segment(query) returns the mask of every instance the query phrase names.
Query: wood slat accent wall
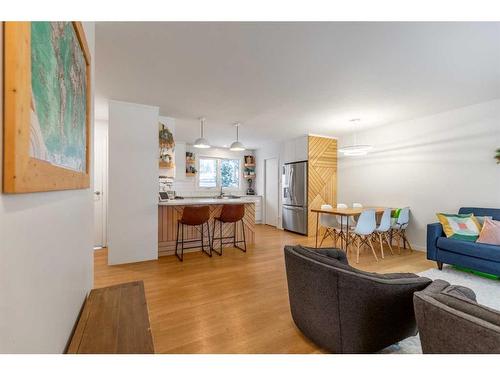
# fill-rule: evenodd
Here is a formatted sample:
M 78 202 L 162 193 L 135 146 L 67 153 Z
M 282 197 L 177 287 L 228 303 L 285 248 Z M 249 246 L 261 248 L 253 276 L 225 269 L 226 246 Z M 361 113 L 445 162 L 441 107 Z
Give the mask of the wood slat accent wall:
M 183 210 L 185 206 L 158 206 L 158 256 L 174 255 L 177 233 L 177 221 L 182 215 Z M 255 203 L 245 203 L 245 215 L 243 219 L 245 227 L 245 234 L 247 246 L 255 243 Z M 200 239 L 199 227 L 184 226 L 184 232 L 185 240 L 191 240 Z M 212 237 L 213 222 L 213 218 L 219 216 L 223 205 L 210 205 L 210 218 L 209 222 L 210 230 L 210 234 Z M 233 235 L 233 224 L 224 224 L 222 235 L 225 237 Z M 242 239 L 241 223 L 238 223 L 237 230 L 237 239 Z M 219 237 L 219 223 L 217 223 L 216 230 L 216 237 Z M 213 243 L 216 249 L 221 245 L 218 240 Z M 183 252 L 199 251 L 202 249 L 188 249 Z M 208 237 L 205 225 L 205 240 L 208 241 Z M 190 243 L 185 246 L 191 246 L 196 245 L 196 243 Z M 233 247 L 229 243 L 223 247 Z
M 336 207 L 337 199 L 337 139 L 314 136 L 308 136 L 308 158 L 309 162 L 308 167 L 308 235 L 311 236 L 315 235 L 316 225 L 316 214 L 309 212 L 314 208 L 320 208 L 322 204 L 329 204 Z

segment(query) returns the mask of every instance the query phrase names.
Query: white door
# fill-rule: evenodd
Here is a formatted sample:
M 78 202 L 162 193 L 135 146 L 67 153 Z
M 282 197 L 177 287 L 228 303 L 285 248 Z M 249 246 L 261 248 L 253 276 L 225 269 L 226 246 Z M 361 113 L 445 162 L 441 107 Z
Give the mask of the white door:
M 107 123 L 95 122 L 94 141 L 94 247 L 107 247 L 107 241 L 106 236 L 107 222 L 107 163 L 108 141 Z
M 279 190 L 279 177 L 278 162 L 276 158 L 272 158 L 264 160 L 265 166 L 265 197 L 264 208 L 265 224 L 277 227 L 278 223 L 278 212 Z

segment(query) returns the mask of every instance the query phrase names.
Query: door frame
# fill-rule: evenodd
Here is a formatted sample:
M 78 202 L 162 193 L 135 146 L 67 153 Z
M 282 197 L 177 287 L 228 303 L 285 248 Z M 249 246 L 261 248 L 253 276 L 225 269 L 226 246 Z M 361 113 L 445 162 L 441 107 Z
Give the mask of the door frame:
M 280 221 L 280 204 L 281 200 L 280 189 L 280 165 L 278 157 L 270 157 L 264 159 L 264 192 L 263 219 L 263 224 L 268 225 L 267 222 L 267 166 L 269 160 L 276 160 L 276 167 L 277 189 L 277 209 L 276 224 L 275 228 L 281 228 Z
M 102 169 L 98 171 L 95 169 L 96 163 L 93 161 L 94 174 L 101 174 L 102 188 L 100 194 L 100 198 L 102 201 L 101 234 L 101 247 L 106 248 L 108 244 L 107 242 L 108 222 L 107 218 L 108 206 L 108 154 L 109 150 L 108 127 L 108 123 L 103 121 L 96 121 L 94 131 L 94 140 L 93 144 L 94 148 L 94 156 L 97 154 L 95 149 L 96 145 L 95 138 L 97 131 L 97 126 L 101 127 L 100 132 L 104 139 L 102 140 L 104 149 L 100 156 L 104 159 L 101 161 Z M 92 186 L 93 188 L 92 194 L 93 198 L 96 191 L 96 187 L 93 180 Z M 94 242 L 94 248 L 96 245 Z M 95 210 L 95 203 L 94 208 Z

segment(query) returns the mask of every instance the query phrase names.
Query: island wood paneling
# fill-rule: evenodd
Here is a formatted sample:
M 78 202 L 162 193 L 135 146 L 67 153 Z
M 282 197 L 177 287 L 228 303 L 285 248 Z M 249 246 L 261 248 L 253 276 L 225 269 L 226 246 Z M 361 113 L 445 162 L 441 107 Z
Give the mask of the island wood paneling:
M 158 256 L 173 255 L 175 250 L 177 226 L 178 219 L 182 216 L 182 213 L 185 206 L 176 206 L 160 205 L 158 208 Z M 245 235 L 247 245 L 253 244 L 255 240 L 255 203 L 244 203 L 245 207 L 245 215 L 243 219 L 245 227 Z M 184 232 L 185 240 L 199 240 L 201 236 L 199 231 L 201 227 L 184 226 Z M 209 223 L 211 237 L 212 235 L 214 217 L 219 217 L 223 205 L 209 205 L 210 209 L 210 218 Z M 234 224 L 223 224 L 223 237 L 233 236 L 233 230 Z M 237 240 L 242 240 L 241 223 L 238 223 Z M 200 251 L 202 248 L 196 249 L 185 249 L 185 252 Z M 215 236 L 219 237 L 219 223 L 217 223 Z M 205 225 L 205 239 L 207 245 L 208 243 L 208 237 Z M 215 248 L 221 245 L 217 239 L 214 243 Z M 196 245 L 196 243 L 191 243 L 185 246 L 191 246 Z M 223 247 L 232 247 L 232 244 L 228 244 Z
M 320 209 L 322 204 L 328 204 L 335 206 L 337 202 L 337 140 L 330 138 L 314 136 L 309 136 L 308 141 L 308 235 L 311 236 L 315 235 L 316 227 L 316 214 L 311 212 L 311 209 Z

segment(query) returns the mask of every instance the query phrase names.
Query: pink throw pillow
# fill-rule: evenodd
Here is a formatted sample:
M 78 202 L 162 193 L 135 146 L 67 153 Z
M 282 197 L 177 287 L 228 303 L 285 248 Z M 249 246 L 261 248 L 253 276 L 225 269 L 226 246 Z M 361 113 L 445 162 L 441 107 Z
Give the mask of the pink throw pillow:
M 483 243 L 487 244 L 500 245 L 500 221 L 493 220 L 488 218 L 486 218 L 484 222 L 483 226 L 478 239 L 477 240 L 478 243 Z

